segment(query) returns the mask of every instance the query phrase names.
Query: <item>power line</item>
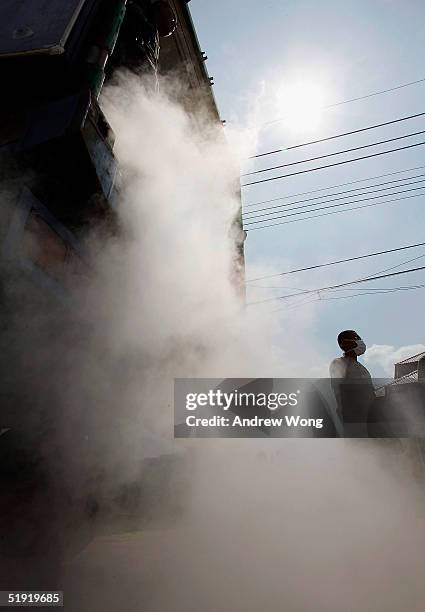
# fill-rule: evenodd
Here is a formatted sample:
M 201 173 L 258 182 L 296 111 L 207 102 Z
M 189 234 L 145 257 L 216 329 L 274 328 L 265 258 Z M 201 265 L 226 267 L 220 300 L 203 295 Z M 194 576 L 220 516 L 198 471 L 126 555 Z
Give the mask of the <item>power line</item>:
M 335 211 L 324 213 L 317 215 L 312 215 L 298 219 L 293 219 L 289 221 L 281 222 L 267 225 L 259 227 L 249 228 L 245 231 L 253 231 L 260 230 L 281 225 L 293 223 L 331 215 L 343 213 L 376 206 L 400 201 L 413 198 L 419 197 L 423 197 L 425 194 L 414 194 L 416 195 L 407 196 L 400 198 L 393 199 L 381 202 L 374 202 L 374 203 L 346 209 L 345 210 Z
M 397 195 L 411 191 L 422 189 L 425 187 L 418 187 L 410 189 L 404 189 L 390 193 L 381 193 L 381 195 L 362 198 L 356 200 L 346 201 L 337 205 L 329 206 L 323 206 L 324 204 L 347 199 L 344 197 L 340 197 L 304 205 L 282 210 L 271 210 L 267 212 L 249 217 L 244 216 L 245 225 L 255 224 L 301 214 L 323 210 L 328 208 L 332 208 L 388 196 Z M 398 189 L 425 182 L 423 179 L 418 181 L 414 181 L 400 185 L 397 185 L 381 189 L 368 191 L 364 193 L 358 193 L 346 197 L 368 196 L 371 194 L 392 189 Z M 293 211 L 301 210 L 308 209 L 301 212 L 293 213 Z M 282 212 L 289 213 L 284 215 L 279 215 Z M 272 217 L 269 215 L 277 215 L 279 216 Z
M 334 296 L 321 298 L 310 300 L 304 300 L 298 303 L 289 306 L 273 310 L 272 313 L 277 312 L 284 310 L 292 310 L 308 304 L 334 300 L 346 299 L 350 299 L 361 296 L 370 295 L 378 295 L 403 291 L 415 290 L 425 288 L 425 283 L 420 285 L 416 285 L 404 287 L 400 287 L 389 289 L 383 289 L 378 291 L 364 292 L 351 295 L 343 296 Z
M 378 199 L 379 198 L 411 192 L 425 189 L 425 186 L 403 190 L 388 194 L 381 194 L 377 196 L 362 198 L 348 202 L 344 202 L 316 208 L 297 212 L 293 212 L 283 215 L 256 220 L 258 218 L 249 219 L 247 223 L 244 224 L 245 227 L 279 219 L 291 217 L 308 213 L 315 212 L 332 208 L 336 208 L 360 202 Z M 313 205 L 304 205 L 290 210 L 290 211 L 302 209 Z M 264 213 L 269 215 L 275 213 Z M 258 215 L 262 217 L 266 215 Z
M 340 299 L 347 299 L 364 295 L 376 295 L 388 293 L 392 293 L 400 291 L 404 291 L 421 288 L 425 288 L 425 284 L 418 285 L 414 285 L 402 287 L 388 288 L 375 289 L 370 291 L 362 291 L 361 293 L 348 295 L 344 296 L 327 296 L 321 299 L 321 301 Z
M 375 176 L 330 186 L 309 191 L 292 194 L 271 199 L 252 203 L 244 204 L 244 208 L 247 208 L 273 202 L 300 196 L 307 195 L 336 188 L 343 187 L 358 183 L 390 176 L 425 168 L 425 165 L 394 172 L 377 175 Z M 316 196 L 319 198 L 326 197 L 333 194 L 325 194 L 321 196 Z M 366 189 L 370 187 L 360 187 L 355 189 Z M 407 177 L 411 179 L 416 177 Z M 407 180 L 405 179 L 397 179 L 400 180 Z
M 367 195 L 378 192 L 408 186 L 422 182 L 424 182 L 424 179 L 417 181 L 413 181 L 380 189 L 367 191 L 363 193 L 354 193 L 351 195 L 325 200 L 321 202 L 316 202 L 303 207 L 309 207 L 340 200 L 347 198 L 352 198 L 361 195 Z M 256 213 L 271 210 L 285 208 L 295 204 L 317 200 L 319 197 L 315 197 L 282 204 L 263 208 L 252 211 L 245 212 L 243 213 L 244 219 L 250 219 L 255 218 L 258 216 L 265 216 L 270 214 L 274 214 L 273 212 L 267 213 L 264 215 L 256 215 Z M 425 176 L 425 174 L 419 174 L 419 175 L 411 177 L 407 179 L 398 179 L 362 188 L 360 189 L 368 189 L 382 185 L 404 181 Z M 349 192 L 358 191 L 359 188 L 332 194 L 329 196 L 351 193 Z M 247 217 L 247 215 L 255 215 L 252 217 Z M 297 210 L 292 208 L 288 210 Z M 327 196 L 319 196 L 323 198 Z M 279 210 L 274 211 L 279 213 Z
M 348 287 L 344 288 L 328 290 L 326 293 L 342 293 L 352 291 L 360 291 L 364 292 L 368 291 L 379 292 L 388 289 L 380 288 L 368 288 L 370 287 L 360 288 L 357 287 L 353 288 Z M 252 285 L 248 285 L 248 289 L 277 289 L 294 290 L 303 291 L 303 288 L 290 287 L 284 286 L 275 286 L 271 287 Z M 295 293 L 291 294 L 287 294 L 288 299 L 291 297 L 297 297 L 299 293 Z M 313 290 L 311 291 L 315 292 L 318 290 Z M 318 293 L 321 293 L 320 289 Z
M 254 159 L 291 150 L 298 148 L 331 140 L 375 129 L 389 125 L 413 119 L 419 117 L 424 116 L 425 112 L 423 112 L 382 123 L 339 134 L 299 144 L 270 151 L 248 157 L 247 160 Z
M 396 265 L 388 267 L 382 270 L 375 272 L 375 274 L 379 274 L 388 272 L 401 267 L 402 266 L 417 260 L 425 258 L 425 254 L 422 254 L 422 255 L 402 261 Z
M 242 174 L 241 177 L 250 176 L 278 169 L 292 166 L 322 159 L 355 151 L 392 142 L 419 135 L 425 133 L 425 129 L 417 132 L 407 134 L 400 136 L 355 147 L 327 154 L 283 164 Z
M 382 90 L 346 100 L 334 103 L 321 107 L 320 106 L 320 110 L 325 109 L 331 108 L 362 100 L 379 95 L 383 94 L 388 93 L 420 83 L 425 82 L 425 77 L 414 81 L 398 85 L 388 89 Z M 269 121 L 262 124 L 263 125 L 270 125 L 285 120 L 285 117 Z
M 316 167 L 282 175 L 276 177 L 272 177 L 248 183 L 241 184 L 241 187 L 245 187 L 275 180 L 279 180 L 284 178 L 325 169 L 341 165 L 375 157 L 399 151 L 408 149 L 419 146 L 423 146 L 425 142 L 419 142 L 421 143 L 416 143 L 386 151 L 371 154 L 357 158 L 352 158 L 354 159 L 340 161 L 335 163 L 329 164 L 322 166 Z
M 371 280 L 375 280 L 397 276 L 404 274 L 425 270 L 425 265 L 417 268 L 413 268 L 396 272 L 392 272 L 388 274 L 378 275 L 368 277 L 334 285 L 310 290 L 305 290 L 295 294 L 281 296 L 268 298 L 263 300 L 247 304 L 248 306 L 252 305 L 256 305 L 272 301 L 287 299 L 299 295 L 305 295 L 339 288 L 371 281 Z
M 376 275 L 384 274 L 391 271 L 399 268 L 419 259 L 423 259 L 424 255 L 424 254 L 421 255 L 414 258 L 410 258 L 409 260 L 405 260 L 396 265 L 379 270 L 374 272 L 373 274 Z M 362 280 L 366 277 L 363 276 L 356 280 Z M 334 291 L 341 291 L 341 290 L 342 289 L 336 290 Z M 343 288 L 342 290 L 343 292 L 345 290 Z
M 368 287 L 363 289 L 347 287 L 343 288 L 328 290 L 329 293 L 341 292 L 354 291 L 363 291 L 377 292 L 386 291 L 387 289 L 378 288 L 374 288 Z M 402 266 L 425 257 L 425 253 L 422 253 L 420 256 L 403 261 L 395 265 L 385 269 L 374 273 L 375 274 L 381 274 L 401 267 Z M 281 286 L 266 286 L 250 285 L 248 281 L 246 284 L 249 289 L 283 289 L 290 290 L 303 291 L 304 288 L 289 287 Z M 287 296 L 291 297 L 292 293 Z
M 333 300 L 347 299 L 351 299 L 357 297 L 368 295 L 380 295 L 389 293 L 393 293 L 401 291 L 418 290 L 416 289 L 424 288 L 425 284 L 421 285 L 402 287 L 391 289 L 384 289 L 380 291 L 363 292 L 351 295 L 343 296 L 320 297 L 317 299 L 302 300 L 304 301 L 292 305 L 288 307 L 279 308 L 270 312 L 276 312 L 284 310 L 289 310 L 296 309 L 300 307 L 308 304 L 328 301 Z

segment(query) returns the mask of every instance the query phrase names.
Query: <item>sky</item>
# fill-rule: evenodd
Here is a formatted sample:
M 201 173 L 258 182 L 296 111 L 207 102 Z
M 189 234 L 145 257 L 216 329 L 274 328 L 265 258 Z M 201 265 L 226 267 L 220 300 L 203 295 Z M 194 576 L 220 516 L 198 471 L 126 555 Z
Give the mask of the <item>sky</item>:
M 192 0 L 189 4 L 202 49 L 208 56 L 207 67 L 215 82 L 214 93 L 230 139 L 234 130 L 247 130 L 257 140 L 250 155 L 309 141 L 418 113 L 424 111 L 425 82 L 392 92 L 326 109 L 321 107 L 424 78 L 423 57 L 423 25 L 425 18 L 425 3 L 414 0 L 359 0 L 355 1 L 255 0 Z M 259 276 L 425 241 L 424 195 L 393 203 L 249 232 L 246 244 L 246 275 L 248 280 Z M 391 371 L 391 361 L 421 351 L 425 340 L 423 330 L 423 304 L 425 288 L 384 294 L 313 302 L 316 297 L 278 301 L 249 308 L 263 308 L 265 316 L 284 317 L 305 326 L 309 341 L 317 347 L 326 362 L 339 354 L 335 336 L 343 329 L 357 329 L 369 346 L 378 347 L 365 358 L 373 375 L 381 376 Z M 241 188 L 245 212 L 267 206 L 283 204 L 285 200 L 252 207 L 254 203 L 425 165 L 425 145 L 336 167 Z M 394 270 L 425 265 L 425 247 L 259 282 L 248 285 L 248 302 L 284 295 L 293 289 L 318 288 L 376 274 L 412 259 L 424 256 Z M 393 125 L 247 162 L 245 152 L 241 161 L 241 173 L 299 160 L 425 130 L 425 118 L 421 117 Z M 243 178 L 242 183 L 411 144 L 425 140 L 422 134 L 363 151 Z M 361 285 L 361 289 L 406 287 L 425 283 L 425 270 Z M 360 187 L 425 173 L 424 168 L 405 173 L 344 187 Z M 326 293 L 333 298 L 353 294 L 357 291 Z M 419 190 L 392 197 L 400 197 L 425 193 Z M 286 199 L 289 203 L 316 194 Z M 284 115 L 284 121 L 263 125 Z M 339 192 L 339 187 L 319 194 Z M 421 187 L 421 182 L 405 188 Z M 396 186 L 390 193 L 403 190 Z

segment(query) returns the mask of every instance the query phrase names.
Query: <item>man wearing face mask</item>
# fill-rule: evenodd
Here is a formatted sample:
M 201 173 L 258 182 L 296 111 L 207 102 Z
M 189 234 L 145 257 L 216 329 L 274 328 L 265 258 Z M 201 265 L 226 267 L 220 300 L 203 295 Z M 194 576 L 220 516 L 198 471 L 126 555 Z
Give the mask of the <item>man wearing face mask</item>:
M 330 365 L 331 384 L 337 403 L 337 414 L 343 423 L 345 436 L 363 437 L 367 435 L 367 426 L 368 414 L 375 397 L 374 389 L 369 371 L 358 361 L 358 357 L 366 352 L 366 345 L 355 330 L 345 330 L 338 335 L 338 343 L 344 355 L 333 360 Z

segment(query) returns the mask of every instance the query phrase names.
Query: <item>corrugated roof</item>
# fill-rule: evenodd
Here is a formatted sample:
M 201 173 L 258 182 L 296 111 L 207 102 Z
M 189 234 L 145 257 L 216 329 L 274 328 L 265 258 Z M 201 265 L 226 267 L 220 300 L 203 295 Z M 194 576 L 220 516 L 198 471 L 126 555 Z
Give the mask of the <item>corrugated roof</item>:
M 418 382 L 418 371 L 416 370 L 412 372 L 394 380 L 394 381 L 389 384 L 391 385 L 396 385 L 414 382 Z
M 425 357 L 425 352 L 420 352 L 422 353 L 419 353 L 406 359 L 396 363 L 395 365 L 403 364 L 407 363 L 411 363 L 419 361 L 422 357 Z
M 411 383 L 418 382 L 418 372 L 419 371 L 415 370 L 407 374 L 392 381 L 381 387 L 375 388 L 375 392 L 377 396 L 383 396 L 385 393 L 385 389 L 389 387 L 399 385 Z

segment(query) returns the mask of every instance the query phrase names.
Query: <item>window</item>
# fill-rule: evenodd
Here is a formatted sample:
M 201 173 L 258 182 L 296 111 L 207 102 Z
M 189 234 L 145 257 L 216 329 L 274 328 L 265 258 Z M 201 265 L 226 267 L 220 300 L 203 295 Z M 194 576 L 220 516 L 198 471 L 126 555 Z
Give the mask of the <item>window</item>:
M 68 247 L 66 243 L 37 212 L 33 209 L 28 216 L 25 226 L 24 235 L 24 252 L 28 258 L 50 276 L 58 280 L 63 278 L 65 271 L 65 265 Z

